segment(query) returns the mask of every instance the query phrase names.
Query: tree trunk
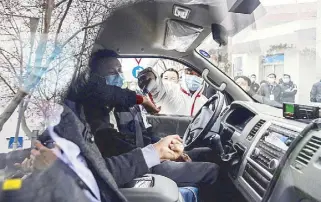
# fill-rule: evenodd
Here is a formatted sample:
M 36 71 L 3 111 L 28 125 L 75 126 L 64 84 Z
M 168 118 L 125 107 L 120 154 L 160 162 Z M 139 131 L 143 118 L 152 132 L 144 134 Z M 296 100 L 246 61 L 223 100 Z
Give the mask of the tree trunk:
M 26 122 L 26 119 L 24 114 L 26 110 L 29 103 L 29 102 L 30 101 L 25 99 L 24 105 L 22 110 L 23 110 L 22 116 L 21 119 L 21 127 L 25 134 L 30 138 L 34 135 L 33 134 L 31 130 L 29 128 Z M 30 98 L 30 94 L 28 97 Z
M 14 97 L 9 104 L 5 109 L 0 116 L 0 132 L 1 132 L 3 127 L 6 122 L 11 116 L 14 112 L 20 103 L 27 94 L 27 93 L 21 90 L 18 90 Z

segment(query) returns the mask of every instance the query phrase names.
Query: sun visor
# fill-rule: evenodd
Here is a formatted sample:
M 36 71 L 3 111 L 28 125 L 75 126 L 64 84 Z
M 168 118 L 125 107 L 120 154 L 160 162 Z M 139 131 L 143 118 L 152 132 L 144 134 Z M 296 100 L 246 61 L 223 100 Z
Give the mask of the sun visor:
M 155 0 L 158 2 L 168 2 L 177 3 L 183 5 L 202 5 L 215 6 L 219 6 L 226 5 L 226 0 Z
M 165 48 L 169 50 L 175 50 L 179 52 L 186 52 L 187 49 L 192 45 L 195 40 L 199 35 L 202 32 L 203 28 L 198 26 L 180 21 L 174 20 L 168 20 L 166 26 L 166 31 L 164 43 Z

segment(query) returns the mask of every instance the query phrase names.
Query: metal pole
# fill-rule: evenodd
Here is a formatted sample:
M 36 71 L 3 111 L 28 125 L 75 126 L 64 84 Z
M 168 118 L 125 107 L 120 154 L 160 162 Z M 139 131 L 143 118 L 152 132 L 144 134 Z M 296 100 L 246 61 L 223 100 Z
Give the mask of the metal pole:
M 19 114 L 17 123 L 15 135 L 13 145 L 13 150 L 16 150 L 18 147 L 18 140 L 20 129 L 21 120 L 23 111 L 23 102 L 24 104 L 23 100 L 22 100 L 19 106 Z

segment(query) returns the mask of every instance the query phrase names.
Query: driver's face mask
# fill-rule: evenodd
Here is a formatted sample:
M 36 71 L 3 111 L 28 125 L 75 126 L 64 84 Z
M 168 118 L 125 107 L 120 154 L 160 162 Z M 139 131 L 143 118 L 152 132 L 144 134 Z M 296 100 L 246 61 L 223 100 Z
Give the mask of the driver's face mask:
M 194 91 L 194 92 L 198 90 L 202 84 L 203 83 L 203 79 L 195 75 L 190 75 L 186 74 L 185 76 L 185 80 L 187 87 L 190 91 Z
M 122 87 L 124 82 L 124 78 L 122 73 L 118 73 L 118 74 L 109 75 L 105 77 L 106 81 L 106 84 L 109 85 L 115 86 Z

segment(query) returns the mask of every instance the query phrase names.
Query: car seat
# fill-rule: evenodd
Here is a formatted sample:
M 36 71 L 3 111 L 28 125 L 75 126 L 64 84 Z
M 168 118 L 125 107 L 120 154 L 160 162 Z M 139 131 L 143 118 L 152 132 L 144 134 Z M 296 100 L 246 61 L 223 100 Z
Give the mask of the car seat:
M 140 106 L 136 105 L 129 110 L 129 113 L 123 113 L 125 112 L 120 113 L 116 113 L 116 117 L 119 130 L 120 131 L 124 133 L 131 134 L 136 137 L 136 141 L 137 139 L 145 138 L 146 136 L 142 134 L 150 133 L 150 131 L 151 127 L 147 127 L 148 123 L 146 117 L 143 116 L 144 110 L 142 106 Z M 179 190 L 185 202 L 197 202 L 198 200 L 198 187 L 187 186 L 185 187 L 179 187 Z M 161 138 L 151 135 L 150 136 L 151 142 L 149 143 L 155 143 Z M 138 131 L 136 127 L 140 127 Z M 134 124 L 136 120 L 138 123 Z M 144 142 L 145 146 L 146 146 L 145 140 Z M 137 145 L 138 147 L 137 142 L 136 142 L 136 147 Z M 139 137 L 136 136 L 141 136 Z

